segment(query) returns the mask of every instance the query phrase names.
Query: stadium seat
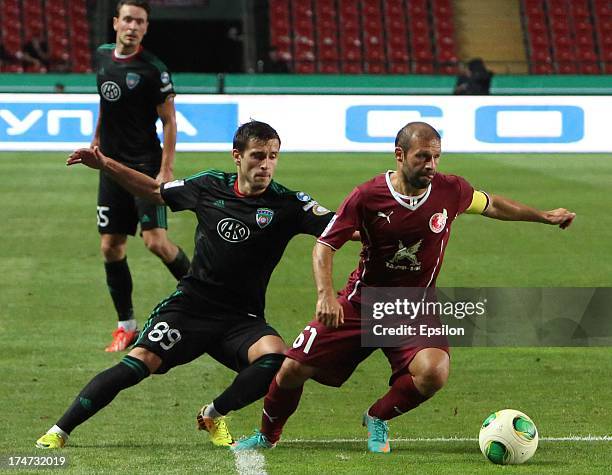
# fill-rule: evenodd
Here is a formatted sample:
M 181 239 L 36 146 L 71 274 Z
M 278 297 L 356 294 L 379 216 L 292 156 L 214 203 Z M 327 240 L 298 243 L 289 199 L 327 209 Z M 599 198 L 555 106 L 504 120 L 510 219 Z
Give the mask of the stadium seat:
M 434 68 L 432 62 L 430 61 L 425 62 L 421 61 L 417 61 L 414 66 L 414 70 L 413 72 L 417 74 L 433 74 L 434 72 Z
M 365 72 L 369 74 L 384 74 L 388 71 L 386 71 L 385 63 L 381 61 L 377 62 L 366 62 L 365 67 Z
M 594 62 L 584 62 L 580 64 L 580 72 L 583 74 L 600 74 L 601 71 L 598 63 Z
M 327 74 L 336 74 L 340 72 L 337 61 L 321 61 L 318 65 L 318 70 L 320 73 Z
M 532 64 L 531 72 L 535 74 L 552 74 L 555 72 L 551 63 L 534 63 L 536 64 Z
M 456 63 L 453 63 L 449 64 L 443 64 L 439 65 L 438 69 L 438 73 L 446 75 L 455 75 L 458 73 L 458 69 Z
M 296 61 L 295 66 L 295 72 L 299 74 L 310 74 L 315 73 L 315 69 L 316 70 L 314 61 Z
M 390 65 L 389 69 L 389 73 L 394 74 L 409 74 L 410 70 L 409 65 L 405 62 L 391 62 Z
M 362 62 L 347 61 L 343 61 L 341 67 L 341 71 L 342 73 L 351 74 L 359 74 L 363 73 L 363 69 L 361 63 Z
M 575 63 L 573 62 L 559 62 L 557 65 L 557 72 L 561 74 L 575 74 L 579 71 L 578 70 Z

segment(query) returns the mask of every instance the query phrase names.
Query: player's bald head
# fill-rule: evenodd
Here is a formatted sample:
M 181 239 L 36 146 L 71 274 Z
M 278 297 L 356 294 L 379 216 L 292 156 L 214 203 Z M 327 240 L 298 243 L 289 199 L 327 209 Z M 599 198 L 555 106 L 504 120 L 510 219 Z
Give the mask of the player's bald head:
M 405 125 L 398 133 L 395 140 L 395 147 L 399 147 L 404 151 L 408 151 L 415 142 L 416 139 L 426 140 L 427 142 L 434 141 L 441 142 L 441 135 L 430 125 L 424 122 L 412 122 Z

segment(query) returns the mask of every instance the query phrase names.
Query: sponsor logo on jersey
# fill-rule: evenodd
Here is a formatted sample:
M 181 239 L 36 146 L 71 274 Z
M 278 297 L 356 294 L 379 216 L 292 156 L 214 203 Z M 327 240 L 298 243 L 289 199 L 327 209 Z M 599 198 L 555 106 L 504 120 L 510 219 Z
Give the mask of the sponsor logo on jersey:
M 390 269 L 399 270 L 419 271 L 421 268 L 421 264 L 417 257 L 417 253 L 422 245 L 423 238 L 416 243 L 410 246 L 404 245 L 402 241 L 398 241 L 398 249 L 392 258 L 386 262 L 386 267 Z
M 169 84 L 170 82 L 170 76 L 168 72 L 165 71 L 161 73 L 160 79 L 163 85 L 164 84 Z
M 296 193 L 296 196 L 299 201 L 306 202 L 311 201 L 312 198 L 306 193 L 301 191 Z
M 140 81 L 141 76 L 139 74 L 131 72 L 126 73 L 126 84 L 129 90 L 133 89 L 137 86 Z
M 436 213 L 432 215 L 429 221 L 429 226 L 431 230 L 435 233 L 439 233 L 444 230 L 447 220 L 447 210 L 444 208 L 442 213 Z
M 212 204 L 215 206 L 220 207 L 218 208 L 223 208 L 225 207 L 225 203 L 223 199 L 218 199 Z
M 146 213 L 145 215 L 143 215 L 141 219 L 141 223 L 148 223 L 152 220 L 151 219 Z
M 378 213 L 377 211 L 377 217 L 384 218 L 390 225 L 390 218 L 394 211 L 392 211 L 387 214 L 383 212 L 379 211 Z
M 121 96 L 121 90 L 118 84 L 112 81 L 105 81 L 100 87 L 100 93 L 102 97 L 108 101 L 113 102 L 117 101 Z
M 181 180 L 176 180 L 169 182 L 165 183 L 163 186 L 164 190 L 184 185 L 184 180 L 180 179 Z
M 242 242 L 249 238 L 250 234 L 250 229 L 245 224 L 238 220 L 233 218 L 225 218 L 217 223 L 217 232 L 221 238 L 228 242 L 235 243 Z
M 274 211 L 268 208 L 258 208 L 256 212 L 256 221 L 259 227 L 263 229 L 270 224 L 272 220 L 274 215 Z

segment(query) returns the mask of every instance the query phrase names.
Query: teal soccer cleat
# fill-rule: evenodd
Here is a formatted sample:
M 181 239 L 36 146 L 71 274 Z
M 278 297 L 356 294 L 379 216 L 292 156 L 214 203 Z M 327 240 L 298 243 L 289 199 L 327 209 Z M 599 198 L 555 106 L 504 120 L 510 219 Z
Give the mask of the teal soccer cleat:
M 387 422 L 381 419 L 368 415 L 367 410 L 363 417 L 363 426 L 368 428 L 368 451 L 375 453 L 390 453 L 389 434 Z
M 256 449 L 269 449 L 274 448 L 276 444 L 272 443 L 268 441 L 267 437 L 258 430 L 251 436 L 235 442 L 230 448 L 233 451 L 258 450 Z

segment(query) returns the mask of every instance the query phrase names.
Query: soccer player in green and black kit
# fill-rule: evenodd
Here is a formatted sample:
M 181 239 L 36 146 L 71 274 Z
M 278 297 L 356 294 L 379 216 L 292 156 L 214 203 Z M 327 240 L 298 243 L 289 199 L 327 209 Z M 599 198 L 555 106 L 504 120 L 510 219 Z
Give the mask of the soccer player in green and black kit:
M 103 155 L 98 148 L 76 150 L 67 161 L 68 165 L 82 163 L 92 168 L 103 170 L 134 194 L 158 204 L 168 204 L 173 211 L 190 210 L 197 215 L 196 245 L 191 271 L 179 282 L 177 290 L 155 308 L 132 350 L 117 365 L 98 374 L 86 385 L 63 416 L 36 444 L 41 448 L 61 448 L 72 430 L 111 402 L 120 391 L 137 384 L 152 373 L 163 374 L 175 366 L 187 363 L 206 353 L 238 374 L 232 384 L 198 414 L 198 426 L 209 432 L 214 445 L 230 445 L 232 441 L 223 416 L 263 397 L 284 358 L 285 345 L 279 335 L 266 321 L 264 315 L 266 289 L 271 275 L 292 236 L 302 233 L 319 236 L 334 215 L 305 193 L 291 191 L 272 180 L 279 154 L 280 139 L 276 131 L 267 124 L 253 121 L 241 126 L 235 133 L 232 153 L 237 173 L 208 170 L 185 179 L 159 184 L 153 179 Z
M 91 146 L 99 146 L 103 153 L 113 157 L 118 161 L 155 179 L 159 183 L 171 181 L 176 139 L 176 128 L 173 83 L 165 65 L 140 45 L 147 30 L 150 9 L 147 1 L 123 0 L 118 3 L 113 23 L 116 34 L 116 43 L 101 45 L 96 52 L 97 86 L 100 97 L 100 111 L 95 134 Z M 167 238 L 166 207 L 152 204 L 131 194 L 102 170 L 99 181 L 97 215 L 98 230 L 101 236 L 101 249 L 104 258 L 107 284 L 118 316 L 118 327 L 113 333 L 113 340 L 105 351 L 123 351 L 137 338 L 137 323 L 133 316 L 132 299 L 132 279 L 126 256 L 127 236 L 134 235 L 139 221 L 143 240 L 147 248 L 161 259 L 177 280 L 188 272 L 189 260 L 182 250 Z M 159 116 L 163 124 L 163 152 L 156 132 L 156 122 Z

